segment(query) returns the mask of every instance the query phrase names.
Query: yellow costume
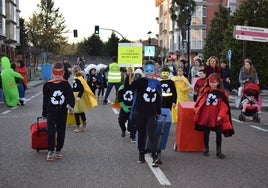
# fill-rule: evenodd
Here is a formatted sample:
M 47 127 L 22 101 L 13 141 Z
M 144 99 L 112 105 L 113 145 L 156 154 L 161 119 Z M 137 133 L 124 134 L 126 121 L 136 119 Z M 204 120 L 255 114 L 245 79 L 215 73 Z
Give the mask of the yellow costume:
M 174 81 L 177 93 L 177 98 L 176 107 L 171 109 L 172 123 L 176 123 L 177 122 L 178 110 L 178 106 L 179 102 L 185 102 L 189 101 L 189 97 L 188 94 L 190 89 L 190 85 L 189 81 L 186 77 L 182 76 L 174 76 L 170 79 Z
M 97 100 L 94 94 L 89 87 L 87 83 L 82 76 L 78 76 L 80 77 L 76 77 L 74 78 L 80 80 L 80 81 L 84 88 L 84 92 L 82 96 L 80 101 L 75 103 L 74 110 L 75 114 L 76 113 L 84 112 L 92 108 L 97 106 L 98 104 Z M 77 97 L 79 92 L 74 92 L 74 96 L 75 98 Z

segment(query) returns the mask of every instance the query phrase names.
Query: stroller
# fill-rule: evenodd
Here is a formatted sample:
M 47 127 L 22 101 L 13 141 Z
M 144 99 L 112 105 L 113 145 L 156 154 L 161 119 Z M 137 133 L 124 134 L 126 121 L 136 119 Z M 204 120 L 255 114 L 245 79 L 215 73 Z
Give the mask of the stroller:
M 258 102 L 260 91 L 260 87 L 258 84 L 252 83 L 249 83 L 245 84 L 243 89 L 242 92 L 241 102 L 240 103 L 241 113 L 239 116 L 239 120 L 241 121 L 245 121 L 246 116 L 252 116 L 252 121 L 256 123 L 260 123 L 260 119 L 261 120 L 258 113 L 259 109 L 258 108 Z M 243 105 L 245 105 L 245 106 L 243 110 Z

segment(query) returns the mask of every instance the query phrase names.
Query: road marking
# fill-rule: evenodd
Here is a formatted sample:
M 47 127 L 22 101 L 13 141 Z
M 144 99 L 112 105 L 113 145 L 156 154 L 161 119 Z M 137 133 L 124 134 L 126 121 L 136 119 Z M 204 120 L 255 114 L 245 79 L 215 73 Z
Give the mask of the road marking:
M 119 112 L 116 108 L 112 108 L 113 112 L 117 115 L 119 114 Z
M 251 127 L 264 132 L 268 132 L 268 130 L 266 129 L 264 129 L 260 127 L 254 125 L 250 125 L 250 127 Z
M 159 167 L 152 167 L 152 162 L 153 162 L 152 158 L 150 154 L 145 154 L 145 159 L 148 165 L 161 185 L 171 185 L 170 181 L 167 178 L 164 174 Z
M 11 110 L 7 110 L 1 113 L 3 115 L 8 113 L 12 111 Z
M 164 174 L 159 167 L 152 167 L 152 163 L 153 161 L 150 154 L 145 154 L 145 159 L 148 165 L 161 185 L 171 185 L 171 184 L 167 178 Z M 115 114 L 119 114 L 119 113 L 118 109 L 114 108 L 112 108 L 112 109 Z
M 239 123 L 244 123 L 242 122 L 241 121 L 234 118 L 232 118 L 232 120 Z

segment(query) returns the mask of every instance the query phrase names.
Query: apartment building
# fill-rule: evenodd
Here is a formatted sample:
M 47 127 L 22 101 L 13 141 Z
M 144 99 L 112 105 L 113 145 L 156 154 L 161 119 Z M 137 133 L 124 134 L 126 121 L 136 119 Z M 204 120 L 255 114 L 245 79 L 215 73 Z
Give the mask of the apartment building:
M 18 44 L 19 46 L 20 40 L 19 16 L 20 11 L 19 8 L 19 0 L 0 0 L 0 53 L 7 55 L 11 60 L 14 60 L 15 56 L 15 49 Z
M 189 32 L 186 32 L 186 40 L 182 39 L 181 29 L 176 26 L 178 25 L 171 20 L 169 11 L 171 4 L 171 0 L 155 0 L 155 4 L 159 11 L 159 15 L 156 19 L 159 26 L 158 45 L 161 49 L 161 53 L 162 57 L 171 54 L 169 53 L 177 54 L 177 57 L 186 59 L 187 54 L 187 50 L 191 51 L 190 52 L 190 60 L 194 57 L 196 53 L 202 54 L 202 50 L 204 46 L 207 33 L 210 28 L 210 23 L 214 16 L 214 14 L 218 9 L 219 5 L 222 5 L 226 7 L 230 7 L 231 12 L 233 13 L 239 5 L 241 3 L 246 0 L 195 0 L 196 4 L 195 10 L 192 15 L 190 24 L 189 28 Z M 189 41 L 187 40 L 189 33 Z M 190 45 L 188 49 L 188 47 L 188 43 Z

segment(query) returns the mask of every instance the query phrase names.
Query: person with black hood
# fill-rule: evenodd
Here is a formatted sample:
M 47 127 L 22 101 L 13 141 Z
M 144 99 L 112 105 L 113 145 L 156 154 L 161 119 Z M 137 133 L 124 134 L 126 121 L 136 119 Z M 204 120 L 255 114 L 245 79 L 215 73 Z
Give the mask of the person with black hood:
M 143 163 L 145 162 L 146 142 L 146 137 L 148 136 L 151 148 L 152 155 L 153 161 L 153 167 L 156 167 L 162 164 L 162 162 L 159 157 L 157 152 L 158 148 L 158 143 L 157 124 L 158 118 L 161 113 L 161 106 L 162 92 L 160 80 L 154 79 L 155 67 L 154 62 L 149 60 L 150 61 L 145 62 L 144 69 L 144 73 L 145 77 L 143 77 L 133 82 L 132 85 L 135 91 L 135 93 L 131 113 L 131 119 L 133 119 L 137 127 L 138 135 L 138 143 L 139 157 L 138 162 Z
M 142 73 L 136 73 L 136 77 L 134 72 L 134 74 L 133 75 L 133 70 L 130 66 L 128 69 L 127 67 L 127 77 L 126 75 L 125 83 L 120 86 L 118 92 L 118 101 L 120 105 L 120 110 L 118 120 L 119 125 L 122 131 L 121 136 L 124 137 L 126 136 L 126 128 L 125 124 L 127 121 L 127 128 L 130 133 L 130 141 L 131 143 L 135 143 L 136 141 L 135 136 L 136 138 L 136 127 L 134 123 L 130 119 L 130 113 L 134 96 L 134 90 L 131 84 L 135 79 L 139 79 L 140 78 Z

